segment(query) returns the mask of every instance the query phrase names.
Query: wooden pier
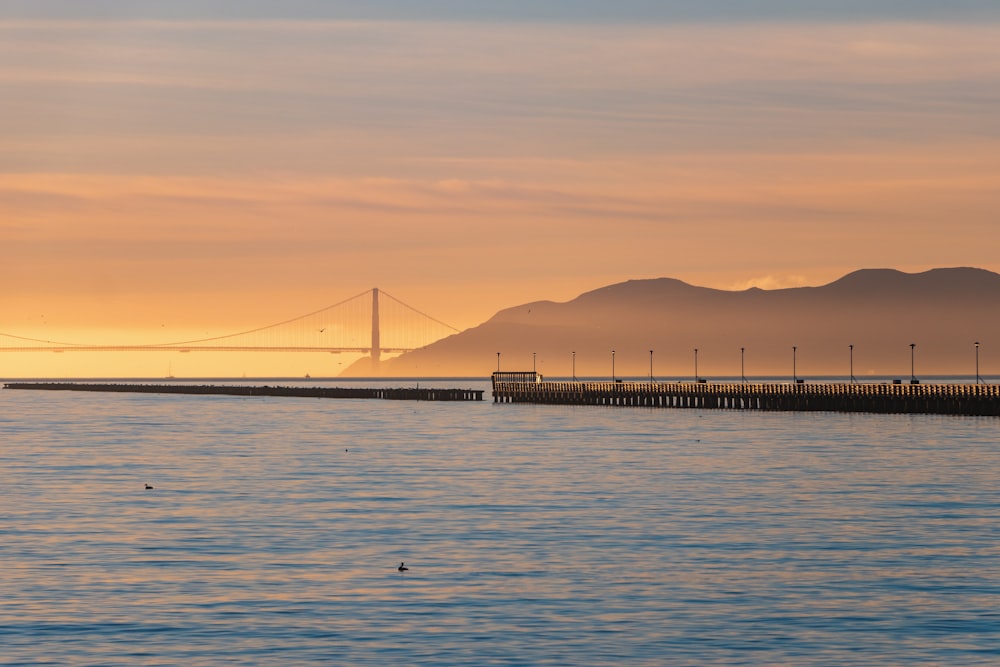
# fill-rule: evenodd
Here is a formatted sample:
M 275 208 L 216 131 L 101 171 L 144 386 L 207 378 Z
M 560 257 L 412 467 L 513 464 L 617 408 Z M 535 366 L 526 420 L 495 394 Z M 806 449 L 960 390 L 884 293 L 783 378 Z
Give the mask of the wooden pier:
M 467 389 L 326 387 L 235 386 L 226 385 L 142 384 L 38 383 L 5 383 L 4 389 L 36 390 L 175 394 L 293 397 L 348 399 L 369 399 L 435 401 L 483 401 L 484 390 Z
M 939 414 L 1000 416 L 1000 385 L 970 384 L 780 383 L 637 382 L 548 382 L 532 373 L 501 373 L 493 373 L 493 397 L 495 403 L 522 403 L 748 410 Z

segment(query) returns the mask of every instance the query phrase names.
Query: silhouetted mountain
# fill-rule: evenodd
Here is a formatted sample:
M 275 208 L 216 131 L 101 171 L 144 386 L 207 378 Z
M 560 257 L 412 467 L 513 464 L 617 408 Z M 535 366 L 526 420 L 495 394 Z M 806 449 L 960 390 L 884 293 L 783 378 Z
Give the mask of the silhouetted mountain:
M 538 371 L 548 376 L 570 376 L 575 351 L 577 376 L 610 377 L 613 351 L 616 376 L 647 376 L 653 349 L 653 375 L 660 378 L 691 378 L 694 374 L 694 351 L 697 347 L 700 376 L 740 376 L 740 347 L 745 348 L 746 375 L 792 375 L 794 345 L 798 376 L 825 374 L 846 375 L 849 371 L 849 345 L 854 344 L 854 373 L 910 377 L 910 343 L 915 343 L 916 374 L 974 374 L 975 341 L 982 342 L 981 372 L 988 372 L 991 344 L 1000 345 L 1000 275 L 977 268 L 948 268 L 912 274 L 887 269 L 859 270 L 825 286 L 767 290 L 726 291 L 694 286 L 674 279 L 633 280 L 592 290 L 566 303 L 541 301 L 505 309 L 481 325 L 383 363 L 382 375 L 413 377 L 487 375 L 497 368 L 497 351 L 503 370 L 531 370 L 534 356 Z M 366 365 L 360 363 L 351 374 L 365 374 Z

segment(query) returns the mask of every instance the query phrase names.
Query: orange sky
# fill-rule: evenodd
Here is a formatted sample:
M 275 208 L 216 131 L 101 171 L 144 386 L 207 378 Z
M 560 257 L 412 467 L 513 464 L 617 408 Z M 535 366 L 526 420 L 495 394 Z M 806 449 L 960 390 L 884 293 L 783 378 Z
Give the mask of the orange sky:
M 459 329 L 474 326 L 504 307 L 538 299 L 567 300 L 588 289 L 632 278 L 668 276 L 720 289 L 822 284 L 860 267 L 891 267 L 912 272 L 940 266 L 976 266 L 1000 272 L 1000 31 L 997 22 L 908 22 L 901 20 L 655 22 L 640 23 L 364 20 L 81 20 L 57 17 L 0 21 L 0 332 L 65 340 L 116 334 L 125 343 L 164 333 L 159 340 L 243 330 L 307 313 L 376 285 Z M 62 362 L 53 372 L 91 374 L 82 362 Z M 43 365 L 0 358 L 15 375 Z M 159 357 L 139 371 L 161 374 Z

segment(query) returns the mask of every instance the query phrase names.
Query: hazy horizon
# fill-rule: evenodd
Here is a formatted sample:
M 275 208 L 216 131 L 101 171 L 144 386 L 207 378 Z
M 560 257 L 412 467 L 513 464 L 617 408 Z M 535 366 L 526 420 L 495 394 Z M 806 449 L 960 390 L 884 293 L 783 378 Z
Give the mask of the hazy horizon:
M 549 377 L 603 377 L 613 370 L 608 357 L 616 359 L 618 376 L 684 379 L 694 375 L 692 351 L 700 349 L 700 376 L 737 377 L 784 377 L 798 368 L 800 376 L 849 376 L 848 347 L 854 373 L 860 378 L 900 377 L 911 361 L 919 357 L 919 375 L 958 376 L 975 375 L 968 358 L 972 349 L 981 375 L 990 373 L 991 332 L 1000 327 L 1000 312 L 990 306 L 1000 301 L 1000 274 L 974 268 L 943 268 L 914 274 L 884 269 L 855 271 L 823 286 L 778 289 L 718 290 L 667 278 L 628 281 L 595 289 L 564 302 L 545 300 L 507 306 L 476 327 L 455 332 L 387 293 L 380 292 L 382 366 L 372 368 L 367 350 L 277 352 L 239 351 L 256 345 L 324 348 L 371 345 L 373 295 L 368 291 L 329 308 L 281 323 L 201 340 L 195 333 L 183 341 L 162 339 L 167 329 L 147 333 L 154 338 L 125 341 L 116 330 L 94 331 L 89 339 L 47 341 L 60 355 L 47 350 L 4 352 L 2 378 L 46 377 L 232 378 L 487 377 L 500 363 L 502 370 L 535 370 Z M 78 345 L 176 345 L 159 350 L 90 352 L 71 349 Z M 0 333 L 1 346 L 37 346 L 41 341 Z M 198 345 L 235 347 L 228 352 L 210 351 Z M 919 341 L 919 356 L 904 341 Z M 392 349 L 401 346 L 417 349 L 402 355 Z

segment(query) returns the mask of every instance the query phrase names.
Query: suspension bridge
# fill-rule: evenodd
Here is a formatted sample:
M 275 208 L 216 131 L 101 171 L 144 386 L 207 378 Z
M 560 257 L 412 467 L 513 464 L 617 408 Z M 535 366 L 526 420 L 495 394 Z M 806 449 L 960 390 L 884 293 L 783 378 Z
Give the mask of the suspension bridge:
M 459 331 L 455 328 L 407 304 L 378 288 L 373 288 L 352 297 L 319 310 L 269 325 L 235 333 L 193 340 L 135 345 L 71 343 L 0 333 L 0 352 L 183 352 L 308 352 L 357 353 L 369 355 L 376 369 L 383 355 L 412 351 Z

